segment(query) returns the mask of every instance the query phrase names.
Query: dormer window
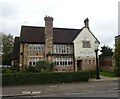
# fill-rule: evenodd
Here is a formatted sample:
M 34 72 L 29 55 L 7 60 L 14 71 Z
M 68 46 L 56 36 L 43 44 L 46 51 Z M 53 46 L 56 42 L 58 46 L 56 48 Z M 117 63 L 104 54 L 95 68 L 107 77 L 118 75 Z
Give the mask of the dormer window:
M 86 40 L 82 41 L 82 47 L 85 48 L 90 48 L 91 46 L 90 41 L 84 41 Z

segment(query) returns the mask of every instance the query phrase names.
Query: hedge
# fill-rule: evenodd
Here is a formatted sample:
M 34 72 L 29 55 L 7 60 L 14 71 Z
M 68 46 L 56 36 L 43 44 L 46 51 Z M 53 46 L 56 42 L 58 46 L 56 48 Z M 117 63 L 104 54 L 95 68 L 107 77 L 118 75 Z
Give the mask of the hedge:
M 120 69 L 114 69 L 115 77 L 120 77 Z
M 70 82 L 75 82 L 88 81 L 89 78 L 94 77 L 95 77 L 95 72 L 93 71 L 84 71 L 82 72 L 61 72 L 57 73 L 53 72 L 49 73 L 24 73 L 8 74 L 3 74 L 2 77 L 2 84 L 3 86 L 16 85 L 26 85 L 39 84 L 54 83 Z

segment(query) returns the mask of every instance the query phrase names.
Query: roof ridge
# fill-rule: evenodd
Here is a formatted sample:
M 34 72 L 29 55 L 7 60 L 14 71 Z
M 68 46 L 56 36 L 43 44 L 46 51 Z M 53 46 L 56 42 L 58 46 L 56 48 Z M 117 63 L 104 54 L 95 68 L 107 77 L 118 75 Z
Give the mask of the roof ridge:
M 52 28 L 55 29 L 60 29 L 73 30 L 81 30 L 82 28 L 81 29 L 75 28 L 69 28 L 65 27 L 67 28 L 54 27 Z M 20 27 L 24 27 L 35 28 L 44 28 L 46 27 L 40 26 L 31 26 L 23 25 Z
M 37 28 L 45 28 L 41 26 L 40 27 L 38 26 L 33 26 L 21 25 L 21 27 L 28 27 L 32 28 L 30 27 Z

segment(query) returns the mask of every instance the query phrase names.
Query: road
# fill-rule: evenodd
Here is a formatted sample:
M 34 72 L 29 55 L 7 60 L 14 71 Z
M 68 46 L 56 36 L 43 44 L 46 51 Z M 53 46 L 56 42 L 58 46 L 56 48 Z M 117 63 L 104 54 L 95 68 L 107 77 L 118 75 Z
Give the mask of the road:
M 12 99 L 12 95 L 13 96 L 26 97 L 30 97 L 28 98 L 32 97 L 32 98 L 33 99 L 33 97 L 114 97 L 118 97 L 118 92 L 120 91 L 118 87 L 118 81 L 100 81 L 96 82 L 87 82 L 73 83 L 69 83 L 55 84 L 39 85 L 20 86 L 3 87 L 2 94 L 3 96 L 7 96 L 6 99 Z M 11 96 L 11 97 L 7 97 L 10 96 Z

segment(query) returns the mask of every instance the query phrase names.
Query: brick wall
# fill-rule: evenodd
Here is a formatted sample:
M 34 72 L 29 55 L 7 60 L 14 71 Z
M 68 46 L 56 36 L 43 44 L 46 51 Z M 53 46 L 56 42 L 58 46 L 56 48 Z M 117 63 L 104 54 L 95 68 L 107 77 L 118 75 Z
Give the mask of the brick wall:
M 30 44 L 25 43 L 21 43 L 20 46 L 20 66 L 25 66 L 29 65 L 28 64 L 29 57 L 36 56 L 34 57 L 39 57 L 44 59 L 44 49 L 41 51 L 29 51 L 28 49 L 28 45 Z M 23 68 L 25 67 L 21 67 Z
M 99 65 L 101 70 L 112 71 L 113 71 L 114 67 L 113 66 L 113 62 L 114 64 L 112 56 L 108 56 L 110 57 L 100 57 L 99 61 Z
M 100 57 L 99 61 L 99 65 L 102 66 L 112 66 L 112 59 L 113 61 L 112 56 L 108 56 L 110 57 Z

